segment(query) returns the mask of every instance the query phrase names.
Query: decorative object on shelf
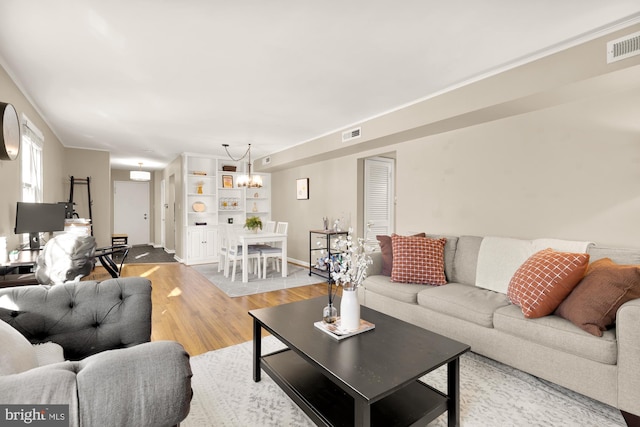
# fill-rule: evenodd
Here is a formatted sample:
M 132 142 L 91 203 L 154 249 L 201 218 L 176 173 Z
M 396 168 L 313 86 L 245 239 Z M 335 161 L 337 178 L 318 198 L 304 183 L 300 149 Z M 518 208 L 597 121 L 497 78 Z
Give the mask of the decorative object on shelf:
M 138 166 L 139 164 L 139 170 L 134 170 L 130 171 L 130 180 L 137 181 L 150 181 L 150 172 L 141 170 L 143 163 L 139 161 Z
M 342 327 L 346 329 L 357 329 L 360 324 L 360 306 L 357 297 L 357 288 L 367 276 L 367 267 L 372 264 L 372 259 L 366 251 L 364 238 L 358 238 L 355 243 L 352 234 L 353 230 L 350 228 L 346 237 L 340 236 L 336 239 L 333 246 L 336 250 L 336 254 L 326 258 L 324 263 L 328 265 L 330 273 L 329 281 L 333 281 L 338 285 L 342 285 L 343 289 L 340 310 L 340 317 L 342 321 Z M 367 232 L 370 227 L 367 223 Z
M 254 198 L 259 198 L 259 193 L 257 192 L 254 193 Z
M 233 187 L 233 176 L 231 175 L 222 175 L 222 187 L 226 189 L 234 188 Z
M 202 202 L 198 201 L 193 203 L 192 208 L 194 211 L 195 212 L 204 212 L 206 209 L 206 205 Z
M 17 113 L 12 104 L 0 102 L 0 120 L 2 123 L 2 131 L 0 134 L 0 139 L 2 143 L 0 146 L 0 159 L 5 160 L 15 160 L 18 156 L 20 148 L 20 126 Z
M 233 224 L 234 222 L 234 221 L 233 217 L 229 217 L 227 220 L 228 224 Z
M 249 144 L 246 152 L 239 158 L 234 158 L 230 153 L 228 149 L 229 144 L 222 144 L 228 156 L 234 161 L 240 161 L 248 156 L 248 175 L 242 175 L 238 178 L 237 183 L 237 187 L 259 188 L 263 186 L 262 182 L 262 178 L 258 175 L 252 175 L 251 170 L 252 166 L 251 157 L 251 144 Z
M 309 178 L 301 178 L 296 180 L 296 195 L 298 200 L 305 200 L 309 199 Z
M 246 219 L 244 227 L 252 231 L 257 233 L 258 229 L 258 227 L 261 231 L 263 226 L 261 219 L 257 216 L 253 216 Z
M 252 212 L 258 212 L 258 207 L 256 202 L 253 203 Z
M 229 172 L 236 172 L 237 168 L 236 166 L 232 165 L 223 165 L 222 167 L 222 171 Z
M 198 226 L 206 226 L 207 224 L 207 222 L 195 222 L 195 225 Z
M 193 175 L 203 176 L 207 176 L 207 172 L 205 171 L 193 171 Z
M 328 217 L 323 217 L 323 230 L 327 231 L 328 230 L 328 226 L 329 220 L 328 222 Z
M 199 194 L 203 194 L 203 187 L 204 183 L 202 182 L 198 182 L 200 183 L 197 183 L 196 193 Z

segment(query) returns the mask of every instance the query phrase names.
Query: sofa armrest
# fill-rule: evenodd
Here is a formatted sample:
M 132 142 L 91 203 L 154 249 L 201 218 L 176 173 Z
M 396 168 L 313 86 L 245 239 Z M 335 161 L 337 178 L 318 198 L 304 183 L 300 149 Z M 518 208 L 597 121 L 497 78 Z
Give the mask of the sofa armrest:
M 33 405 L 42 404 L 69 404 L 69 426 L 79 426 L 77 407 L 76 367 L 74 362 L 62 362 L 33 369 L 17 374 L 0 376 L 0 403 L 5 404 Z
M 80 362 L 77 380 L 80 419 L 84 425 L 117 426 L 170 426 L 179 424 L 188 414 L 192 395 L 191 386 L 191 370 L 188 355 L 180 344 L 172 341 L 159 341 L 139 345 L 131 348 L 103 352 L 90 357 Z
M 106 350 L 134 346 L 150 340 L 151 328 L 151 283 L 147 278 L 130 277 L 106 280 L 101 282 L 92 281 L 73 282 L 52 286 L 29 286 L 0 289 L 0 318 L 8 323 L 24 335 L 32 344 L 52 341 L 62 346 L 68 360 L 79 360 L 90 355 Z
M 624 304 L 619 308 L 616 317 L 616 330 L 618 346 L 618 408 L 624 411 L 640 416 L 640 327 L 640 299 L 635 299 Z

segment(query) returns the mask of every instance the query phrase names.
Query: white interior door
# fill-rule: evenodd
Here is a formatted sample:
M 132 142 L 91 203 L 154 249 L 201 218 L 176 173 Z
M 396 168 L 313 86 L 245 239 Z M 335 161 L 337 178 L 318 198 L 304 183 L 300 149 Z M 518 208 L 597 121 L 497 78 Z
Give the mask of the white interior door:
M 128 234 L 128 243 L 132 245 L 149 244 L 150 238 L 149 227 L 149 182 L 121 181 L 114 181 L 114 234 Z
M 376 235 L 390 235 L 394 230 L 394 159 L 374 157 L 365 159 L 364 200 L 364 223 L 371 225 L 370 230 L 365 237 L 367 246 L 372 248 L 377 246 Z

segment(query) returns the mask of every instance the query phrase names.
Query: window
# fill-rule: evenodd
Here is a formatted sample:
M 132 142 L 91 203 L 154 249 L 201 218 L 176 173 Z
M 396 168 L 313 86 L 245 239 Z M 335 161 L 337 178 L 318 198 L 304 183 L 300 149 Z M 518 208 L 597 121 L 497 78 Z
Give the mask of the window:
M 42 154 L 44 138 L 40 130 L 27 118 L 23 115 L 24 122 L 22 131 L 21 144 L 21 164 L 22 186 L 22 202 L 43 202 L 42 182 L 43 168 L 43 158 Z

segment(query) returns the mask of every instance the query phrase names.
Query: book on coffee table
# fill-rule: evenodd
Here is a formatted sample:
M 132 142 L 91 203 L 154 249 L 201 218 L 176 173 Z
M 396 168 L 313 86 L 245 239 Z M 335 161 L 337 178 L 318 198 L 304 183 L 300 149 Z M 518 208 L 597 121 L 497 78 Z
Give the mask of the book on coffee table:
M 341 327 L 340 318 L 339 316 L 335 323 L 329 324 L 322 321 L 318 321 L 314 323 L 315 327 L 324 332 L 335 339 L 339 340 L 365 332 L 371 330 L 375 328 L 375 324 L 362 319 L 360 319 L 360 327 L 355 330 L 346 330 Z

